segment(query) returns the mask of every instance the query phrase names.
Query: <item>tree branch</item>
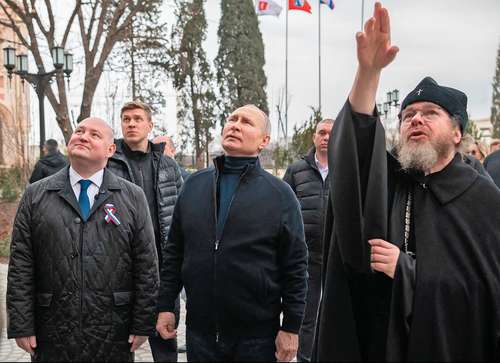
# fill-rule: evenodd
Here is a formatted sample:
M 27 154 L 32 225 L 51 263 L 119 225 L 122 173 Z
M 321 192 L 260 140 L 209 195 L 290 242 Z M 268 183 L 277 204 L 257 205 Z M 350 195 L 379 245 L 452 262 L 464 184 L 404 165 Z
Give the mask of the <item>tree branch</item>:
M 98 51 L 104 29 L 104 25 L 106 20 L 110 2 L 109 0 L 103 0 L 101 4 L 101 10 L 98 23 L 94 41 L 94 43 L 91 50 L 90 51 L 92 55 L 92 57 L 94 60 Z M 91 34 L 92 29 L 91 28 L 89 34 Z
M 45 0 L 45 4 L 46 6 L 49 19 L 49 25 L 50 23 L 49 30 L 50 36 L 53 40 L 54 39 L 55 25 L 54 16 L 50 0 Z
M 36 14 L 34 17 L 37 23 L 37 24 L 41 31 L 45 36 L 46 38 L 48 35 L 48 30 L 46 30 L 37 12 L 35 5 L 35 0 L 30 0 L 31 2 L 31 11 Z
M 68 21 L 63 37 L 61 45 L 64 49 L 66 46 L 67 41 L 73 23 L 76 16 L 79 8 L 81 8 L 81 0 L 76 0 L 75 5 L 75 7 Z
M 32 47 L 30 45 L 21 32 L 20 28 L 16 25 L 16 23 L 11 14 L 9 14 L 4 4 L 0 3 L 0 7 L 4 12 L 8 18 L 9 19 L 9 23 L 0 20 L 0 24 L 1 24 L 13 30 L 16 34 L 20 40 L 22 44 L 28 48 Z
M 87 30 L 87 34 L 91 35 L 92 33 L 92 31 L 96 17 L 96 13 L 99 1 L 100 0 L 96 0 L 94 4 L 93 5 L 91 1 L 92 6 L 91 9 L 92 9 L 88 27 Z

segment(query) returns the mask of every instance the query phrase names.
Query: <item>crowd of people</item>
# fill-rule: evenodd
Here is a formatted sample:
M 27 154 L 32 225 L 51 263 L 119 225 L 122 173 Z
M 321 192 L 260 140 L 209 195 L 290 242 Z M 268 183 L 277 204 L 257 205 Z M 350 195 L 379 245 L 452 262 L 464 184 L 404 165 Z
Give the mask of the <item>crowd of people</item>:
M 122 139 L 113 139 L 113 131 L 103 119 L 91 117 L 79 123 L 67 145 L 68 161 L 62 156 L 53 140 L 46 141 L 47 156 L 41 158 L 20 202 L 13 229 L 7 288 L 8 338 L 15 338 L 18 346 L 31 354 L 33 361 L 134 361 L 134 352 L 148 339 L 155 362 L 177 362 L 180 292 L 185 289 L 187 360 L 192 361 L 317 361 L 499 361 L 500 355 L 500 213 L 494 213 L 500 204 L 500 157 L 499 142 L 492 143 L 490 155 L 480 144 L 466 142 L 467 97 L 462 91 L 439 84 L 427 76 L 401 102 L 399 143 L 394 150 L 386 151 L 385 133 L 377 114 L 375 98 L 382 70 L 396 58 L 399 49 L 391 44 L 389 12 L 376 2 L 373 15 L 356 36 L 358 68 L 349 97 L 336 119 L 325 119 L 317 124 L 309 153 L 288 167 L 282 180 L 261 168 L 258 155 L 270 142 L 271 125 L 268 116 L 254 104 L 236 108 L 227 119 L 222 132 L 223 155 L 214 158 L 214 166 L 189 174 L 174 161 L 175 149 L 170 139 L 162 136 L 150 140 L 153 124 L 150 106 L 138 101 L 128 102 L 121 108 Z

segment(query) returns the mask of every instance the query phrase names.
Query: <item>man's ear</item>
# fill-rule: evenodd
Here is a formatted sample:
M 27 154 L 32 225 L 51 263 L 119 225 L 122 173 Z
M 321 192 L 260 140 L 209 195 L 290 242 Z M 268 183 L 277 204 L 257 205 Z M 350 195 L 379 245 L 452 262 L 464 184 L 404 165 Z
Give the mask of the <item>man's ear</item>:
M 108 147 L 108 158 L 110 157 L 115 153 L 116 149 L 116 145 L 114 143 L 112 144 Z
M 270 140 L 270 136 L 268 135 L 266 135 L 263 139 L 261 143 L 259 145 L 259 152 L 261 151 L 269 144 Z
M 459 127 L 456 127 L 453 133 L 453 140 L 455 145 L 456 145 L 460 144 L 462 137 L 462 132 L 461 132 Z

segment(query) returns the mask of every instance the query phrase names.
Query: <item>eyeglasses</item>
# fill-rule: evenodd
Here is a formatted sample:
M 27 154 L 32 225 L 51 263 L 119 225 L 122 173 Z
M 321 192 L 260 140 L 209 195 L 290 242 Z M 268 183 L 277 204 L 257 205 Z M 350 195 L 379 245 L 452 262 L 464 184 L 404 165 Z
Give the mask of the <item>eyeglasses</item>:
M 438 119 L 442 116 L 442 112 L 445 112 L 439 107 L 434 107 L 425 107 L 420 110 L 418 109 L 411 109 L 403 111 L 401 118 L 401 123 L 408 123 L 412 121 L 415 116 L 419 113 L 421 118 L 426 122 L 430 122 L 434 121 Z

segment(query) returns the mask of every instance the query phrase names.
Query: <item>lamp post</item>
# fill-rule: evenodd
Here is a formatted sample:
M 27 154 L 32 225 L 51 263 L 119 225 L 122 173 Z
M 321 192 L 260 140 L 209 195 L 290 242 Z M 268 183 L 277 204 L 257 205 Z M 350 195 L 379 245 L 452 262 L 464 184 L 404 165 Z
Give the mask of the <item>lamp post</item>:
M 43 147 L 45 143 L 45 116 L 44 107 L 45 91 L 57 74 L 63 72 L 68 79 L 73 70 L 73 56 L 70 52 L 65 52 L 62 47 L 56 46 L 51 49 L 51 55 L 53 60 L 54 70 L 47 72 L 29 73 L 28 66 L 28 54 L 20 54 L 16 55 L 16 49 L 12 47 L 4 47 L 4 66 L 7 70 L 9 79 L 12 79 L 12 74 L 16 74 L 20 76 L 23 82 L 26 80 L 33 86 L 38 97 L 39 107 L 40 142 L 40 156 L 43 156 Z
M 379 103 L 378 102 L 377 107 L 379 111 L 379 115 L 381 116 L 383 110 L 384 118 L 385 119 L 387 119 L 387 116 L 392 107 L 393 107 L 397 110 L 400 104 L 399 103 L 399 92 L 398 88 L 393 90 L 386 93 L 386 100 L 383 104 Z

